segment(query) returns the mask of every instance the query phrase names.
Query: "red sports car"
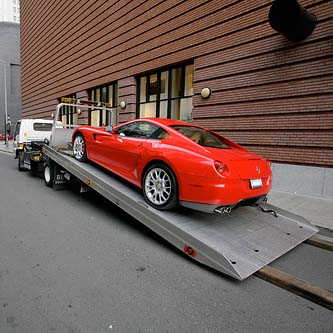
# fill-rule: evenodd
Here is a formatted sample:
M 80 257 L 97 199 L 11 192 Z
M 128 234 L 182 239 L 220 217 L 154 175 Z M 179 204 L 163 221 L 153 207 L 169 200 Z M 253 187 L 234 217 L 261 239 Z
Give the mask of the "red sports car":
M 74 131 L 72 140 L 74 157 L 80 161 L 90 160 L 100 165 L 139 187 L 142 188 L 145 199 L 153 207 L 159 209 L 170 209 L 179 205 L 206 212 L 229 213 L 231 209 L 239 205 L 252 204 L 265 198 L 271 187 L 272 181 L 270 163 L 261 157 L 216 133 L 193 124 L 174 120 L 157 118 L 149 118 L 130 121 L 114 127 L 110 126 L 102 128 L 98 128 L 90 126 L 81 126 Z

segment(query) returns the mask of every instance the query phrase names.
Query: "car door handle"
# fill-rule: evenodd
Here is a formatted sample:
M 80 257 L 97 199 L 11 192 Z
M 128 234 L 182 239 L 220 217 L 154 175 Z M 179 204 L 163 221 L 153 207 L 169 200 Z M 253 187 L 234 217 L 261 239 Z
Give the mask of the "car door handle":
M 138 143 L 137 146 L 138 147 L 142 146 L 144 144 L 142 143 Z

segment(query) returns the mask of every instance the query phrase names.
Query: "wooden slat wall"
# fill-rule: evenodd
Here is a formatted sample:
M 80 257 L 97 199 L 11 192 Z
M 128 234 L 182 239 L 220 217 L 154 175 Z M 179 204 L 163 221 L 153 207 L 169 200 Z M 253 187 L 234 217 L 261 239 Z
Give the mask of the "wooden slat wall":
M 63 0 L 55 1 L 21 0 L 21 27 L 22 109 L 25 117 L 48 117 L 53 111 L 59 97 L 83 91 L 92 87 L 110 82 L 119 81 L 119 97 L 129 98 L 129 109 L 119 110 L 121 122 L 135 115 L 135 75 L 192 59 L 195 65 L 193 122 L 213 129 L 274 161 L 312 165 L 333 166 L 333 122 L 332 101 L 333 97 L 332 28 L 332 12 L 331 1 L 299 0 L 301 4 L 318 17 L 318 23 L 312 35 L 300 43 L 291 43 L 271 28 L 268 22 L 268 12 L 272 1 L 260 0 L 184 0 L 126 0 Z M 209 99 L 203 100 L 199 94 L 203 87 L 210 87 L 213 92 Z
M 332 30 L 332 4 L 328 1 L 300 1 L 304 7 L 317 16 L 318 23 L 313 34 L 301 43 L 292 43 L 271 29 L 267 21 L 267 15 L 270 5 L 253 11 L 252 28 L 248 28 L 245 23 L 250 14 L 238 18 L 237 30 L 217 40 L 219 47 L 213 46 L 207 48 L 207 53 L 195 58 L 195 83 L 194 114 L 196 123 L 213 129 L 274 161 L 312 165 L 333 166 L 333 85 Z M 210 87 L 214 93 L 208 100 L 201 99 L 199 93 L 203 87 Z M 264 3 L 257 1 L 258 5 Z

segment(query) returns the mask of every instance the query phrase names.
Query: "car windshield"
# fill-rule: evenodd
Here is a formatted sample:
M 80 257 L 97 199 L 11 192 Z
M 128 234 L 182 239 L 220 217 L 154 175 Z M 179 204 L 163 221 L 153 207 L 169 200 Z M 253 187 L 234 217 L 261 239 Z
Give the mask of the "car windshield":
M 224 143 L 218 136 L 216 136 L 212 133 L 201 128 L 200 128 L 193 126 L 175 125 L 171 127 L 175 129 L 178 131 L 182 134 L 199 144 L 199 145 L 204 146 L 215 148 L 219 148 L 226 149 L 230 147 Z

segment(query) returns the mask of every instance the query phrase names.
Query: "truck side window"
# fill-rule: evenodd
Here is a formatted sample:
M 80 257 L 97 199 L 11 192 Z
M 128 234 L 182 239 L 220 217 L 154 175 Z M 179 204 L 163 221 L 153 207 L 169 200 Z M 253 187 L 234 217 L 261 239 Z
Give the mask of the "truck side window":
M 36 131 L 51 131 L 52 129 L 52 124 L 50 123 L 34 123 L 33 125 L 33 129 Z
M 21 123 L 19 122 L 17 122 L 15 128 L 13 136 L 13 137 L 15 141 L 16 136 L 19 135 Z

